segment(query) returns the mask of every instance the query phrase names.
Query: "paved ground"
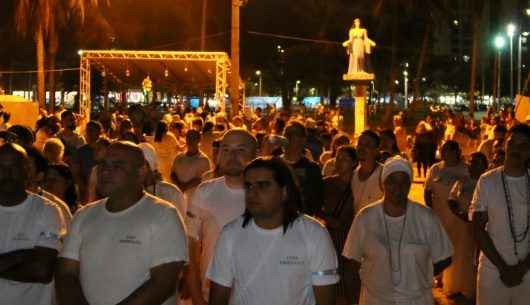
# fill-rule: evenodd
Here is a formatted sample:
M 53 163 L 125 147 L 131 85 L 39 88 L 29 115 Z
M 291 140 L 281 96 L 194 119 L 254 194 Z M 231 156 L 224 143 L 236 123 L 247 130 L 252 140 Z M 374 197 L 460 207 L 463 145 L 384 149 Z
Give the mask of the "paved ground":
M 449 298 L 445 295 L 441 289 L 433 289 L 433 293 L 435 300 L 438 305 L 473 305 L 473 302 L 467 302 L 460 298 Z M 425 180 L 424 178 L 419 178 L 415 178 L 411 188 L 411 192 L 409 197 L 413 200 L 418 201 L 416 202 L 424 203 L 423 191 L 424 191 L 423 185 Z

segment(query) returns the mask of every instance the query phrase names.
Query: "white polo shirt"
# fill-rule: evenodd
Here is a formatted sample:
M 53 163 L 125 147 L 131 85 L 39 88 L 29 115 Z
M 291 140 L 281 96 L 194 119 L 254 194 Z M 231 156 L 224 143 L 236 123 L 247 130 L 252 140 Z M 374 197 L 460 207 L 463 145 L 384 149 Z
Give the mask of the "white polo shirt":
M 148 280 L 151 268 L 171 262 L 182 262 L 188 260 L 188 250 L 185 229 L 176 209 L 169 203 L 146 193 L 137 203 L 123 211 L 112 213 L 106 209 L 107 198 L 86 206 L 75 214 L 60 257 L 80 261 L 80 280 L 83 292 L 88 302 L 92 305 L 116 304 L 123 300 Z M 164 305 L 175 304 L 175 295 L 163 303 Z
M 28 193 L 27 199 L 22 203 L 12 207 L 0 206 L 0 249 L 0 253 L 7 253 L 17 250 L 28 249 L 32 249 L 36 247 L 43 247 L 53 249 L 60 251 L 60 235 L 64 228 L 60 210 L 55 204 L 44 198 L 34 194 Z M 25 283 L 8 280 L 0 278 L 0 305 L 50 305 L 52 301 L 52 297 L 53 283 L 46 284 L 36 283 Z
M 217 243 L 214 257 L 209 267 L 207 276 L 212 281 L 222 286 L 232 287 L 232 305 L 312 305 L 316 304 L 313 286 L 323 286 L 336 284 L 339 280 L 337 256 L 331 239 L 326 229 L 319 223 L 308 216 L 303 215 L 296 219 L 284 234 L 283 226 L 272 230 L 266 230 L 259 227 L 252 220 L 243 228 L 243 216 L 225 226 Z

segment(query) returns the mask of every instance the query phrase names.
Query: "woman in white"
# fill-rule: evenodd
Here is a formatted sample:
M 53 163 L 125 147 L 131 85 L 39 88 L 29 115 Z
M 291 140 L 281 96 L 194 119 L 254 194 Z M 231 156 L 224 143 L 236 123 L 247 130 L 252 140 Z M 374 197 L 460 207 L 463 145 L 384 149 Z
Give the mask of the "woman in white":
M 174 159 L 178 152 L 178 143 L 176 137 L 169 131 L 167 123 L 163 121 L 159 121 L 157 125 L 156 132 L 153 140 L 151 143 L 154 147 L 157 153 L 158 158 L 159 162 L 159 170 L 162 175 L 163 180 L 167 182 L 171 182 L 171 176 L 170 178 L 172 164 Z
M 385 163 L 381 176 L 384 189 L 384 198 L 362 209 L 355 218 L 349 233 L 342 255 L 352 260 L 354 269 L 359 271 L 362 284 L 359 305 L 433 305 L 432 286 L 432 276 L 438 274 L 450 264 L 453 251 L 452 245 L 438 219 L 429 208 L 407 199 L 411 187 L 412 171 L 410 163 L 397 155 Z
M 451 211 L 448 204 L 449 195 L 452 187 L 458 181 L 468 179 L 469 173 L 466 165 L 461 159 L 461 152 L 458 143 L 450 140 L 444 143 L 441 150 L 442 161 L 433 165 L 427 174 L 427 178 L 425 184 L 425 202 L 439 218 L 450 239 L 453 244 L 458 243 L 463 231 L 465 232 L 467 224 L 456 217 Z M 441 276 L 437 278 L 437 284 L 445 286 L 446 284 L 450 286 L 452 281 L 459 281 L 455 277 L 456 273 L 451 270 L 452 266 Z M 451 289 L 445 292 L 452 293 L 456 293 Z
M 479 152 L 471 154 L 471 159 L 469 165 L 469 177 L 462 180 L 457 181 L 452 188 L 449 198 L 449 206 L 454 215 L 460 218 L 459 225 L 463 225 L 464 230 L 459 232 L 459 237 L 453 243 L 455 250 L 451 267 L 444 272 L 444 276 L 453 280 L 444 282 L 444 292 L 449 295 L 461 294 L 469 300 L 475 299 L 475 295 L 477 246 L 473 238 L 473 229 L 471 224 L 468 219 L 468 212 L 477 182 L 480 177 L 488 168 L 488 164 L 486 156 Z

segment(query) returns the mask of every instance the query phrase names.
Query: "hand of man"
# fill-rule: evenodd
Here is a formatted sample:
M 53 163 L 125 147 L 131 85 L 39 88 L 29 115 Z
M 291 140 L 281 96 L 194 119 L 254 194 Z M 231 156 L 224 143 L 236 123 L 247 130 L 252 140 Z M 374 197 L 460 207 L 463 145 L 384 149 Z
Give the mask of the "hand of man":
M 508 266 L 502 270 L 500 272 L 502 282 L 509 288 L 517 286 L 521 284 L 523 280 L 523 278 L 527 271 L 525 266 L 521 263 L 518 263 L 520 264 L 509 266 Z

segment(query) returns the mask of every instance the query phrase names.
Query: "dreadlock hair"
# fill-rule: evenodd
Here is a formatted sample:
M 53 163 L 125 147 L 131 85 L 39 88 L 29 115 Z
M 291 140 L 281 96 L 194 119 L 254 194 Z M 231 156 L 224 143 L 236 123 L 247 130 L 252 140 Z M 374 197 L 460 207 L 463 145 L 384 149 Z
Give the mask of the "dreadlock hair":
M 244 174 L 245 176 L 251 169 L 266 169 L 272 172 L 275 182 L 281 187 L 286 189 L 287 197 L 283 204 L 284 206 L 283 233 L 285 234 L 287 230 L 301 214 L 302 204 L 300 189 L 299 188 L 292 172 L 288 165 L 281 158 L 275 157 L 261 157 L 254 160 L 245 167 Z M 247 208 L 243 215 L 243 228 L 246 227 L 252 218 L 250 213 Z

